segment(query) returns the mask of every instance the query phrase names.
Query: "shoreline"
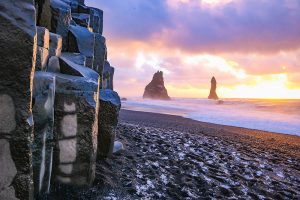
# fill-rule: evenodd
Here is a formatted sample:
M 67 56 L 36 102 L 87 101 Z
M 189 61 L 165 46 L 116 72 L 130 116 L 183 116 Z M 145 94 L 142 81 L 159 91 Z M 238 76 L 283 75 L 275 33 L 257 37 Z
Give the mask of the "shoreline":
M 243 127 L 239 126 L 229 125 L 220 124 L 209 122 L 200 121 L 195 119 L 190 118 L 179 115 L 164 113 L 159 113 L 148 111 L 133 110 L 126 108 L 120 110 L 134 112 L 139 112 L 147 114 L 153 114 L 164 115 L 168 116 L 177 117 L 198 122 L 205 124 L 216 126 L 220 126 L 229 128 L 240 129 L 244 129 L 255 132 L 262 132 L 268 134 L 268 133 L 273 134 L 285 135 L 293 137 L 293 136 L 298 137 L 300 138 L 300 135 L 285 133 L 275 132 L 263 130 L 250 128 Z
M 241 139 L 245 142 L 249 143 L 248 138 L 252 141 L 260 140 L 261 142 L 265 143 L 274 150 L 278 150 L 289 155 L 294 156 L 300 160 L 300 136 L 281 133 L 271 132 L 259 130 L 240 127 L 217 124 L 199 121 L 175 115 L 155 113 L 149 112 L 128 110 L 126 109 L 121 109 L 120 114 L 120 120 L 122 121 L 137 122 L 143 124 L 150 124 L 155 127 L 164 128 L 172 127 L 176 127 L 183 131 L 185 130 L 179 127 L 187 126 L 188 131 L 197 132 L 202 132 L 206 135 L 210 135 L 220 137 L 227 137 L 232 139 L 236 135 L 240 136 L 239 139 Z M 287 149 L 288 146 L 291 149 Z

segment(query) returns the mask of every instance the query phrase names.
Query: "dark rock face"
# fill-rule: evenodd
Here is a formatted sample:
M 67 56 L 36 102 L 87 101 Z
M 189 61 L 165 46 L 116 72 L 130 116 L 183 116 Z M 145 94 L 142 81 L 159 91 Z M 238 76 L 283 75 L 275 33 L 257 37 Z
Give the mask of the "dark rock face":
M 37 27 L 37 48 L 36 67 L 36 71 L 46 71 L 48 58 L 49 58 L 49 49 L 50 35 L 49 30 L 43 27 Z
M 31 107 L 32 103 L 32 84 L 35 65 L 36 53 L 36 43 L 35 36 L 36 32 L 35 17 L 35 10 L 33 1 L 29 0 L 17 0 L 13 1 L 0 1 L 0 53 L 1 67 L 0 80 L 0 167 L 0 199 L 20 199 L 25 200 L 32 199 L 33 195 L 32 159 L 30 146 L 33 138 L 33 132 L 32 111 Z
M 34 128 L 33 155 L 33 162 L 34 180 L 35 196 L 38 197 L 42 194 L 48 193 L 50 189 L 50 185 L 52 170 L 52 161 L 54 144 L 53 141 L 54 135 L 53 131 L 54 127 L 54 115 L 55 81 L 55 77 L 53 74 L 40 72 L 36 72 L 34 80 L 33 97 L 33 118 L 35 123 Z
M 107 60 L 107 53 L 106 40 L 103 36 L 99 34 L 95 34 L 95 38 L 94 55 L 95 55 L 94 58 L 93 69 L 99 73 L 101 77 L 100 78 L 102 81 L 102 74 L 104 66 L 105 60 Z
M 170 100 L 170 98 L 168 95 L 168 93 L 164 85 L 163 71 L 159 71 L 155 73 L 151 82 L 146 86 L 143 96 L 143 98 L 153 99 Z
M 57 191 L 61 188 L 89 186 L 94 182 L 95 174 L 98 140 L 98 130 L 104 130 L 99 140 L 101 144 L 100 153 L 105 157 L 117 150 L 123 149 L 122 144 L 114 141 L 114 129 L 117 124 L 120 106 L 120 99 L 115 91 L 103 92 L 101 114 L 99 114 L 100 82 L 105 76 L 105 88 L 112 89 L 114 69 L 107 60 L 107 49 L 105 39 L 102 35 L 103 29 L 103 10 L 89 7 L 84 5 L 84 0 L 16 0 L 16 1 L 0 1 L 0 29 L 6 31 L 0 31 L 0 52 L 1 56 L 0 93 L 0 199 L 20 199 L 24 200 L 45 199 L 50 191 Z M 97 119 L 102 116 L 102 123 Z M 64 195 L 64 190 L 60 195 Z M 101 128 L 97 127 L 101 124 Z
M 71 12 L 71 8 L 69 4 L 62 0 L 51 0 L 51 17 L 52 15 L 51 22 L 51 29 L 50 31 L 60 35 L 63 39 L 63 47 L 65 51 L 68 36 L 69 28 L 71 23 L 72 17 Z
M 53 180 L 61 183 L 81 186 L 86 185 L 90 185 L 94 181 L 95 173 L 97 146 L 98 124 L 98 113 L 99 103 L 98 98 L 94 99 L 94 95 L 98 96 L 98 84 L 87 80 L 88 79 L 72 76 L 56 76 L 56 86 L 55 103 L 54 107 L 55 111 L 55 121 L 54 125 L 55 129 L 55 136 L 56 146 L 54 151 L 53 174 L 54 175 Z
M 80 3 L 79 3 L 78 7 L 73 11 L 76 13 L 84 13 L 90 15 L 90 23 L 89 28 L 92 32 L 101 34 L 102 36 L 103 30 L 103 11 L 99 9 L 91 7 L 86 6 Z
M 61 55 L 62 47 L 62 41 L 63 41 L 61 36 L 57 34 L 53 33 L 50 33 L 49 50 L 49 57 L 54 56 L 60 57 L 59 56 Z
M 215 100 L 219 99 L 217 93 L 216 94 L 217 83 L 215 77 L 212 77 L 211 82 L 211 86 L 210 93 L 208 97 L 208 99 L 215 99 Z
M 95 71 L 89 68 L 82 66 L 84 65 L 76 64 L 82 62 L 82 58 L 84 59 L 84 57 L 77 57 L 79 56 L 81 56 L 77 54 L 63 53 L 59 59 L 60 67 L 60 73 L 65 74 L 76 76 L 84 77 L 89 79 L 93 79 L 93 81 L 98 82 L 99 76 L 99 74 Z
M 84 27 L 82 27 L 78 25 L 72 25 L 71 24 L 68 39 L 69 37 L 68 44 L 68 51 L 71 52 L 80 53 L 85 56 L 85 66 L 90 68 L 93 69 L 94 53 L 95 34 L 90 32 L 89 30 Z
M 104 65 L 102 81 L 101 89 L 109 89 L 113 90 L 113 83 L 114 69 L 110 64 L 108 61 L 105 61 Z
M 37 26 L 41 26 L 47 28 L 48 30 L 51 29 L 51 21 L 52 13 L 51 15 L 50 1 L 52 0 L 35 0 L 36 14 L 36 18 Z
M 101 158 L 109 156 L 113 153 L 114 142 L 115 138 L 115 129 L 118 123 L 118 119 L 119 113 L 121 107 L 121 103 L 119 95 L 115 92 L 111 90 L 107 89 L 102 89 L 104 90 L 100 90 L 100 104 L 101 108 L 99 112 L 99 125 L 98 146 L 98 157 Z

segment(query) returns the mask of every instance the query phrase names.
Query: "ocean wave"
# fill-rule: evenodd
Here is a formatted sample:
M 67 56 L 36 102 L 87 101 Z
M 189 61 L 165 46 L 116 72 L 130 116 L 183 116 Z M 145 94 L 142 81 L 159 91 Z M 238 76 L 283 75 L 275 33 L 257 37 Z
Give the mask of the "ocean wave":
M 146 100 L 139 98 L 133 98 L 123 102 L 122 103 L 122 108 L 130 110 L 169 114 L 181 116 L 204 122 L 241 127 L 266 131 L 282 133 L 296 135 L 300 135 L 300 119 L 299 115 L 300 111 L 300 100 L 268 100 L 246 99 L 224 99 L 220 101 L 217 101 L 205 99 L 191 99 L 177 98 L 170 101 L 150 100 Z

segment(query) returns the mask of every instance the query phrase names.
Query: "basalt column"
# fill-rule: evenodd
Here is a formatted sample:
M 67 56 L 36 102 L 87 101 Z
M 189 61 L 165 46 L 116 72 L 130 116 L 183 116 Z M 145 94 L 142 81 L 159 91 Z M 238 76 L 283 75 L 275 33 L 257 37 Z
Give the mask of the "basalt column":
M 113 151 L 117 151 L 117 145 L 114 149 L 115 141 L 115 130 L 118 123 L 118 121 L 119 111 L 121 107 L 121 103 L 119 95 L 115 92 L 111 90 L 107 89 L 103 89 L 101 90 L 100 91 L 100 102 L 101 108 L 99 111 L 99 124 L 98 147 L 98 158 L 102 159 L 112 155 Z
M 52 165 L 54 144 L 53 140 L 54 116 L 54 108 L 55 86 L 55 77 L 52 73 L 36 72 L 34 80 L 33 98 L 34 103 L 33 108 L 34 130 L 33 160 L 33 164 L 35 193 L 35 197 L 42 199 L 42 195 L 47 194 L 50 190 L 50 182 L 52 174 Z
M 16 199 L 27 200 L 33 198 L 32 160 L 31 152 L 30 148 L 32 143 L 33 133 L 32 110 L 32 84 L 35 66 L 36 42 L 35 8 L 32 0 L 15 0 L 13 1 L 0 1 L 0 57 L 1 62 L 0 69 L 1 70 L 0 77 L 0 163 L 1 167 L 0 174 L 0 199 Z
M 53 175 L 52 180 L 59 183 L 79 186 L 90 185 L 93 183 L 95 175 L 96 159 L 97 146 L 98 124 L 98 113 L 99 105 L 98 94 L 99 90 L 98 83 L 87 79 L 86 78 L 66 75 L 56 75 L 56 82 L 55 107 L 55 138 L 56 146 L 54 152 Z

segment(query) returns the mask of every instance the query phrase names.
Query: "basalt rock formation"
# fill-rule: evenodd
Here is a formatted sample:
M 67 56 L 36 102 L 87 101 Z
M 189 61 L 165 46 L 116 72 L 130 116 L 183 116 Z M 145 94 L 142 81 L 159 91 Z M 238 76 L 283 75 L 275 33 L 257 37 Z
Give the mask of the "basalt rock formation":
M 217 94 L 216 92 L 217 86 L 217 82 L 215 78 L 216 77 L 212 77 L 211 82 L 211 86 L 210 93 L 208 97 L 208 99 L 212 99 L 217 100 L 219 99 Z
M 50 192 L 53 185 L 88 186 L 94 182 L 97 154 L 107 157 L 115 150 L 123 148 L 120 143 L 114 141 L 114 129 L 118 121 L 118 116 L 121 105 L 119 95 L 112 90 L 114 69 L 107 60 L 107 49 L 105 39 L 102 35 L 103 29 L 103 10 L 86 6 L 83 0 L 15 0 L 15 1 L 0 1 L 0 59 L 1 63 L 0 84 L 0 157 L 0 199 L 20 199 L 24 200 L 41 199 Z M 107 89 L 101 93 L 99 89 Z
M 118 117 L 121 106 L 121 102 L 120 98 L 117 93 L 109 89 L 101 89 L 100 92 L 100 104 L 102 109 L 100 109 L 99 118 L 99 125 L 100 129 L 99 130 L 101 134 L 99 134 L 98 139 L 98 157 L 101 158 L 109 156 L 115 151 L 117 151 L 118 145 L 114 145 L 115 137 L 115 130 L 118 123 Z
M 31 0 L 25 0 L 21 1 L 1 1 L 0 6 L 0 58 L 1 62 L 0 85 L 0 169 L 0 199 L 31 199 L 33 194 L 32 173 L 32 159 L 30 145 L 33 139 L 33 126 L 31 104 L 32 106 L 31 90 L 36 57 L 36 45 L 35 9 Z
M 163 71 L 159 71 L 155 73 L 151 82 L 146 86 L 143 96 L 143 98 L 148 99 L 155 99 L 166 100 L 170 100 L 170 98 L 168 95 L 168 93 L 164 85 Z

